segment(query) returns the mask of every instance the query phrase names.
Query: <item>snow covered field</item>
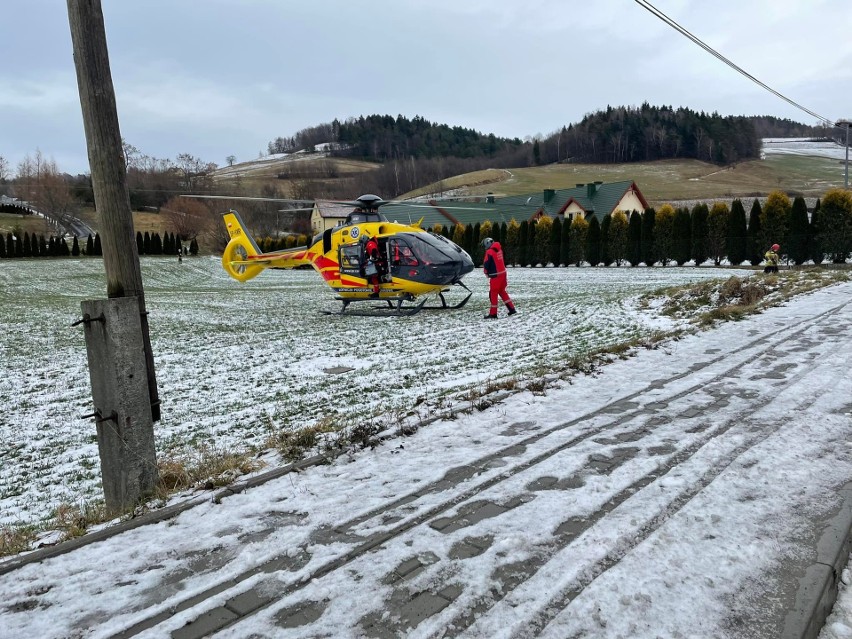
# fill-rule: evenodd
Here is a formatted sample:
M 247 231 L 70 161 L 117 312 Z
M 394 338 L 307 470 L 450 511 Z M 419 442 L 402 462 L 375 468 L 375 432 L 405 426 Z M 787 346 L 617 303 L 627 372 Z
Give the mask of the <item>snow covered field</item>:
M 763 138 L 762 143 L 762 156 L 773 155 L 792 155 L 822 157 L 840 160 L 845 160 L 846 154 L 845 147 L 837 143 L 824 141 L 812 141 L 808 138 Z
M 784 635 L 786 614 L 796 602 L 795 579 L 817 560 L 817 536 L 852 481 L 850 343 L 852 286 L 849 282 L 794 299 L 754 316 L 683 337 L 551 387 L 544 396 L 523 392 L 487 409 L 436 422 L 414 434 L 222 499 L 208 500 L 172 520 L 138 528 L 60 556 L 26 565 L 0 579 L 0 637 L 192 637 L 214 632 L 216 637 L 540 637 L 774 639 Z M 820 638 L 837 639 L 852 635 L 852 621 L 842 597 Z M 562 279 L 562 271 L 513 272 L 517 284 Z
M 216 257 L 183 260 L 141 258 L 163 415 L 156 427 L 158 453 L 202 445 L 233 449 L 262 444 L 273 430 L 308 425 L 320 419 L 367 418 L 381 412 L 389 415 L 452 401 L 462 392 L 499 378 L 535 375 L 589 350 L 673 327 L 673 321 L 636 308 L 635 296 L 661 287 L 745 273 L 741 271 L 687 268 L 619 269 L 511 269 L 510 288 L 521 314 L 492 324 L 483 322 L 487 284 L 477 271 L 466 278 L 475 295 L 464 309 L 454 312 L 423 312 L 411 318 L 326 317 L 318 311 L 338 305 L 313 271 L 273 271 L 242 285 L 227 278 Z M 93 411 L 82 328 L 69 326 L 80 317 L 80 301 L 105 297 L 105 279 L 101 260 L 19 260 L 0 269 L 0 306 L 4 330 L 0 336 L 0 398 L 4 409 L 0 418 L 0 524 L 37 522 L 60 503 L 99 499 L 101 494 L 95 429 L 91 420 L 80 417 Z M 338 376 L 323 372 L 330 367 L 349 367 L 355 370 Z

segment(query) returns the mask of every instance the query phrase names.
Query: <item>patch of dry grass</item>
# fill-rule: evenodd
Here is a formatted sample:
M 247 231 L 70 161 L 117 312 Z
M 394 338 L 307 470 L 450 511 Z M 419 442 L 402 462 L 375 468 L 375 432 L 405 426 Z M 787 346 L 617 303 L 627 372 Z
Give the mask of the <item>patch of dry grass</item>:
M 161 499 L 173 493 L 193 488 L 202 489 L 209 489 L 230 484 L 240 476 L 259 470 L 265 465 L 249 452 L 237 453 L 218 449 L 207 445 L 185 454 L 159 457 L 158 462 L 159 480 L 156 492 Z
M 7 556 L 17 554 L 30 549 L 32 542 L 37 538 L 37 530 L 35 526 L 29 525 L 22 526 L 8 525 L 0 526 L 0 556 Z

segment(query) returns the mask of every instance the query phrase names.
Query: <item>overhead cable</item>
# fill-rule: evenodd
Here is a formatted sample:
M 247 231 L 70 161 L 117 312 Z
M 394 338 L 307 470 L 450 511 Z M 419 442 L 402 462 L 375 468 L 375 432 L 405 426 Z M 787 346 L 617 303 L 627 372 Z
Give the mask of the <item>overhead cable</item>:
M 634 1 L 712 55 L 730 67 L 768 91 L 790 104 L 826 124 L 834 126 L 834 121 L 819 114 L 790 99 L 750 74 L 714 49 L 652 5 L 646 0 L 634 0 Z

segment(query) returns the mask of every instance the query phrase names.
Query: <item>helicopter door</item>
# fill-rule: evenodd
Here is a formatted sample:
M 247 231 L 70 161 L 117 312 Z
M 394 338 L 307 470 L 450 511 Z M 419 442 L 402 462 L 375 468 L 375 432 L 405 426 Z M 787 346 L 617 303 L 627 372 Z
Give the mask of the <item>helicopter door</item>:
M 340 273 L 358 277 L 362 277 L 361 268 L 361 259 L 362 247 L 357 243 L 344 245 L 339 248 L 339 269 Z

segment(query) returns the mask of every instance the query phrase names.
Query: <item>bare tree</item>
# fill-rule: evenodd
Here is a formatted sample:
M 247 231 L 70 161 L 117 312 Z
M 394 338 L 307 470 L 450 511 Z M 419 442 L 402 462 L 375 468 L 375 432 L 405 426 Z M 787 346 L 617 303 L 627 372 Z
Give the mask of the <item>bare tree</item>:
M 49 160 L 41 162 L 39 181 L 33 202 L 41 212 L 55 220 L 60 225 L 64 225 L 68 217 L 75 213 L 75 202 L 68 184 L 64 177 L 59 171 L 54 160 Z
M 189 191 L 198 190 L 203 190 L 210 186 L 212 181 L 212 173 L 218 167 L 213 163 L 207 163 L 200 159 L 187 153 L 182 153 L 177 156 L 176 161 L 176 167 L 180 171 L 182 179 L 182 187 Z
M 178 235 L 184 240 L 196 239 L 209 226 L 211 217 L 209 208 L 201 200 L 182 198 L 171 198 L 160 209 L 164 215 L 172 232 Z
M 9 174 L 9 164 L 5 157 L 0 154 L 0 183 L 5 182 Z
M 236 162 L 236 156 L 234 155 L 228 155 L 226 158 L 226 162 L 229 166 L 233 166 Z
M 137 168 L 137 163 L 142 155 L 138 148 L 128 143 L 122 138 L 122 148 L 125 161 L 125 165 L 128 170 L 132 167 Z

